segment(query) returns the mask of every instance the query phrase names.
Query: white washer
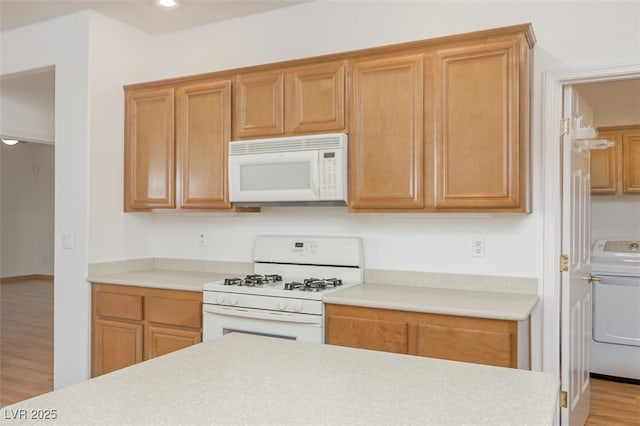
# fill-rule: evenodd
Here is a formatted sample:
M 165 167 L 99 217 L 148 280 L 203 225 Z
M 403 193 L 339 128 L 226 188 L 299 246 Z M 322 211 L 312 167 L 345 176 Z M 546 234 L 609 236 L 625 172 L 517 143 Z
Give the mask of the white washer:
M 640 380 L 640 241 L 618 240 L 599 240 L 594 244 L 591 261 L 592 275 L 599 277 L 601 281 L 594 281 L 592 290 L 593 310 L 593 328 L 591 350 L 591 373 L 625 379 Z

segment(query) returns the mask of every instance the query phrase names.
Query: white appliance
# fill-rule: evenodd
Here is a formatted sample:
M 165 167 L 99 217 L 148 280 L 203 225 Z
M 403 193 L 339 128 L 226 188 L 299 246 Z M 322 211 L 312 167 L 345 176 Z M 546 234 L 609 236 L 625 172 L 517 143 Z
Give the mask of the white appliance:
M 279 337 L 315 343 L 324 343 L 324 306 L 322 302 L 323 294 L 363 282 L 363 248 L 361 239 L 353 237 L 337 237 L 259 236 L 255 242 L 253 274 L 241 278 L 233 277 L 220 281 L 205 283 L 203 289 L 203 341 L 232 332 L 239 332 Z
M 313 135 L 294 137 L 262 139 L 230 142 L 228 162 L 229 199 L 239 206 L 274 205 L 304 205 L 309 204 L 346 205 L 347 197 L 347 152 L 348 136 L 342 132 L 334 134 Z
M 591 262 L 592 274 L 600 279 L 593 282 L 593 328 L 591 350 L 591 373 L 596 374 L 640 381 L 640 241 L 600 240 L 594 244 Z

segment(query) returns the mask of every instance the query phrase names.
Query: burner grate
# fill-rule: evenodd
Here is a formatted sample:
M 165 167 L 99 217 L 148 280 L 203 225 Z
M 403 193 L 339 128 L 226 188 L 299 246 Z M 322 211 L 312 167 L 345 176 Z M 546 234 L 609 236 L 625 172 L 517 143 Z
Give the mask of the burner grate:
M 275 274 L 262 275 L 256 274 L 251 274 L 243 278 L 228 278 L 224 279 L 224 285 L 233 286 L 247 286 L 252 287 L 282 281 L 282 276 Z

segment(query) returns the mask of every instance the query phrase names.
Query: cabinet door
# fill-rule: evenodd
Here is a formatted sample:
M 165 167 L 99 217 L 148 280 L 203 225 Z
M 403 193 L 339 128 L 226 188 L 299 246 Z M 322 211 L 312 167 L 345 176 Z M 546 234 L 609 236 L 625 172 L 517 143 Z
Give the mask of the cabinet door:
M 325 341 L 329 344 L 382 351 L 400 353 L 407 353 L 408 347 L 408 326 L 407 322 L 385 320 L 364 318 L 357 318 L 341 316 L 329 316 L 326 323 L 327 327 Z
M 93 360 L 92 375 L 97 376 L 103 374 L 132 365 L 143 360 L 143 327 L 142 323 L 106 320 L 98 318 L 94 318 L 93 341 Z
M 341 61 L 298 68 L 287 71 L 285 83 L 285 125 L 287 134 L 306 133 L 328 131 L 345 131 L 345 73 L 346 63 Z
M 623 193 L 628 194 L 640 194 L 640 127 L 632 130 L 626 131 L 623 135 L 622 146 L 623 168 Z
M 172 352 L 177 350 L 182 349 L 202 341 L 201 331 L 198 329 L 184 329 L 158 325 L 154 324 L 150 324 L 146 326 L 145 343 L 145 360 Z
M 417 355 L 467 362 L 516 368 L 518 364 L 518 321 L 513 321 L 434 314 L 421 314 L 416 317 L 415 351 Z
M 424 56 L 419 54 L 356 61 L 352 64 L 351 109 L 351 133 L 349 150 L 350 160 L 350 210 L 420 209 L 424 208 L 423 137 L 423 119 Z
M 234 139 L 239 138 L 263 136 L 274 136 L 284 134 L 284 71 L 265 71 L 236 76 L 234 87 Z
M 528 46 L 524 40 L 516 37 L 508 39 L 485 40 L 467 45 L 436 50 L 435 85 L 437 92 L 435 147 L 436 153 L 435 209 L 501 211 L 524 211 L 528 208 L 529 148 L 528 93 L 529 89 Z
M 179 192 L 180 208 L 229 209 L 231 205 L 228 200 L 227 185 L 227 150 L 231 135 L 231 80 L 222 80 L 203 83 L 194 83 L 177 89 L 176 96 L 177 175 Z
M 165 297 L 159 296 L 149 296 L 145 297 L 145 319 L 150 322 L 194 328 L 200 328 L 202 325 L 202 297 L 200 293 L 186 292 L 180 293 L 176 292 Z M 177 298 L 180 294 L 182 298 Z
M 619 192 L 620 188 L 619 184 L 620 176 L 621 135 L 619 131 L 598 131 L 599 137 L 612 141 L 615 145 L 613 147 L 603 150 L 591 150 L 590 177 L 591 175 L 591 194 L 615 194 Z
M 125 97 L 126 119 L 125 156 L 125 211 L 149 210 L 155 208 L 175 208 L 175 159 L 174 130 L 174 88 L 161 88 L 159 89 L 143 89 L 126 91 Z

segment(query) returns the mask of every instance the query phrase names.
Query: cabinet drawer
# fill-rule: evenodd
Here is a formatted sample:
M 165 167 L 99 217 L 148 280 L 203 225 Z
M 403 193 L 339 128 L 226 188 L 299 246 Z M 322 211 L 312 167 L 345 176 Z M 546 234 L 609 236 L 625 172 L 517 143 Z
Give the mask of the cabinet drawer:
M 95 305 L 96 315 L 102 317 L 109 317 L 133 320 L 142 320 L 143 316 L 142 301 L 142 296 L 138 295 L 120 294 L 98 291 L 95 295 Z
M 201 302 L 197 300 L 183 300 L 158 297 L 146 297 L 145 302 L 146 320 L 150 322 L 173 325 L 196 328 L 200 328 L 202 321 L 202 310 Z

